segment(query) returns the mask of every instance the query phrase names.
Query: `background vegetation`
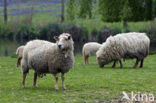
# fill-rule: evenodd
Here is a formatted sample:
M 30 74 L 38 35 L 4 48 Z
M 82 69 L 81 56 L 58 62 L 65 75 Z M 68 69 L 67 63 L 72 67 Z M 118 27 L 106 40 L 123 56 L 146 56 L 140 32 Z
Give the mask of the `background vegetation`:
M 21 42 L 19 44 L 23 44 L 29 40 L 37 38 L 47 40 L 54 42 L 53 37 L 54 35 L 58 35 L 63 32 L 71 33 L 73 37 L 76 45 L 80 42 L 85 43 L 83 42 L 94 41 L 102 43 L 111 35 L 115 35 L 122 32 L 146 32 L 150 38 L 152 46 L 151 48 L 155 48 L 156 40 L 156 23 L 155 19 L 156 15 L 156 0 L 44 0 L 0 0 L 0 38 L 9 38 L 9 40 Z M 4 1 L 8 2 L 6 4 L 7 10 L 4 9 L 5 5 Z M 4 14 L 7 14 L 7 19 L 6 17 Z M 3 51 L 7 50 L 6 47 Z

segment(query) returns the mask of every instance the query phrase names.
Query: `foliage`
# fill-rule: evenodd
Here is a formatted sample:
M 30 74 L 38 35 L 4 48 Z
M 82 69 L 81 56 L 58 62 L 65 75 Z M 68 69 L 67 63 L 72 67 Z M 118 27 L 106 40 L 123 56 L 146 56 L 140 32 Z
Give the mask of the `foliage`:
M 62 31 L 59 24 L 57 23 L 50 23 L 41 28 L 39 34 L 40 34 L 39 37 L 41 39 L 47 40 L 54 41 L 53 37 L 56 36 L 57 36 L 62 33 Z
M 126 0 L 124 4 L 124 6 L 122 10 L 121 11 L 121 20 L 126 21 L 130 21 L 130 20 L 132 16 L 132 11 L 130 6 L 129 5 L 129 0 Z
M 107 27 L 102 28 L 99 32 L 98 38 L 98 42 L 101 43 L 105 42 L 108 37 L 110 36 L 114 36 L 115 35 L 115 31 Z
M 36 29 L 35 31 L 35 28 L 33 26 L 29 26 L 24 24 L 20 26 L 15 33 L 16 33 L 16 39 L 21 40 L 27 40 L 34 39 L 38 33 Z
M 92 16 L 92 12 L 93 0 L 82 0 L 78 1 L 80 2 L 79 6 L 80 5 L 79 17 L 82 18 L 86 18 L 88 16 L 90 19 Z
M 119 21 L 120 21 L 120 12 L 123 7 L 122 4 L 123 6 L 123 1 L 125 0 L 99 0 L 99 13 L 100 13 L 102 17 L 102 21 L 112 22 Z
M 145 20 L 152 20 L 152 0 L 145 0 L 146 5 L 145 6 Z
M 140 30 L 140 32 L 146 32 L 149 37 L 151 41 L 152 42 L 156 42 L 156 22 L 152 22 L 154 23 L 151 23 L 149 27 L 145 29 Z
M 71 34 L 74 41 L 77 42 L 81 42 L 89 40 L 88 39 L 88 32 L 86 28 L 84 27 L 80 27 L 76 25 L 68 25 L 64 30 L 63 32 L 66 32 Z M 64 26 L 65 26 L 65 25 L 64 24 Z
M 152 16 L 153 9 L 152 4 L 152 0 L 99 0 L 99 11 L 102 17 L 103 22 L 104 21 L 111 22 L 124 20 L 129 21 L 136 21 L 151 20 L 153 19 Z M 120 14 L 121 12 L 121 16 Z
M 92 41 L 97 42 L 98 31 L 95 29 L 93 29 L 88 37 L 88 41 Z
M 76 12 L 75 14 L 76 10 L 75 11 L 76 7 L 76 3 L 75 0 L 67 0 L 66 7 L 66 14 L 67 20 L 73 21 L 75 18 Z

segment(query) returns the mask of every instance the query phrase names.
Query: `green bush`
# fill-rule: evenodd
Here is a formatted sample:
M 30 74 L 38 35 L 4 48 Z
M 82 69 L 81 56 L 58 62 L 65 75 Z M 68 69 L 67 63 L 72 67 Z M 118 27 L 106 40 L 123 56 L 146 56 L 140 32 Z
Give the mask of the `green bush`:
M 115 31 L 110 28 L 106 27 L 102 28 L 99 32 L 98 37 L 98 42 L 101 43 L 105 42 L 108 37 L 111 36 L 115 35 L 116 34 Z
M 60 25 L 57 23 L 50 23 L 41 28 L 39 34 L 39 38 L 42 39 L 47 40 L 54 41 L 53 37 L 56 36 L 57 36 L 62 33 L 62 31 Z
M 15 52 L 11 54 L 11 58 L 17 58 L 18 56 Z
M 37 36 L 38 32 L 34 29 L 36 28 L 32 26 L 29 26 L 24 24 L 20 26 L 15 33 L 16 35 L 16 39 L 19 40 L 28 40 L 33 39 Z
M 72 24 L 66 24 L 69 26 L 64 25 L 62 28 L 65 26 L 66 26 L 63 30 L 63 32 L 66 32 L 71 34 L 74 41 L 77 42 L 81 42 L 88 41 L 88 30 L 84 27 L 80 27 L 76 25 Z
M 92 41 L 97 42 L 98 31 L 95 29 L 93 29 L 89 35 L 88 37 L 88 41 Z

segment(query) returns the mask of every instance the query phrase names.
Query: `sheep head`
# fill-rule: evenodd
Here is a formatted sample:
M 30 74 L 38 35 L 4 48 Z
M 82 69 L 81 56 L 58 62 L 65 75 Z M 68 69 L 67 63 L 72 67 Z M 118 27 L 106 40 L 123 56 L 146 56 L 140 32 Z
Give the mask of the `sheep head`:
M 55 36 L 54 38 L 56 41 L 58 48 L 62 51 L 66 51 L 70 49 L 71 50 L 72 49 L 73 51 L 73 45 L 74 43 L 72 38 L 70 34 L 66 33 L 61 34 L 59 37 L 57 37 Z

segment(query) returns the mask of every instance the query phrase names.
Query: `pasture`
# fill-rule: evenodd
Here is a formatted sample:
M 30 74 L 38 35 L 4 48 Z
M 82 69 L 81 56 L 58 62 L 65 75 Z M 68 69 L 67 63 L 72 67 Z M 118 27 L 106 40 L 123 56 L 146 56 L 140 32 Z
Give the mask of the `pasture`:
M 59 86 L 60 90 L 58 91 L 54 90 L 54 85 L 55 81 L 53 76 L 49 74 L 45 77 L 38 79 L 37 83 L 38 87 L 36 88 L 32 87 L 33 79 L 33 72 L 31 69 L 28 75 L 26 81 L 26 88 L 21 88 L 21 83 L 22 77 L 20 68 L 16 68 L 16 58 L 6 57 L 0 57 L 0 103 L 25 103 L 23 102 L 32 103 L 59 103 L 61 102 L 70 103 L 95 102 L 106 102 L 110 103 L 111 102 L 115 103 L 120 101 L 123 95 L 121 91 L 125 91 L 128 93 L 132 92 L 130 91 L 144 93 L 153 93 L 156 98 L 156 96 L 156 55 L 149 55 L 145 60 L 143 69 L 138 68 L 134 69 L 132 67 L 135 61 L 136 60 L 126 60 L 123 64 L 124 68 L 119 70 L 119 63 L 115 69 L 111 68 L 112 64 L 106 65 L 103 69 L 99 68 L 96 62 L 96 57 L 94 56 L 90 57 L 90 65 L 84 65 L 82 56 L 75 56 L 75 63 L 73 69 L 65 75 L 65 82 L 67 89 L 66 91 L 63 91 L 61 87 L 61 79 L 59 74 Z

